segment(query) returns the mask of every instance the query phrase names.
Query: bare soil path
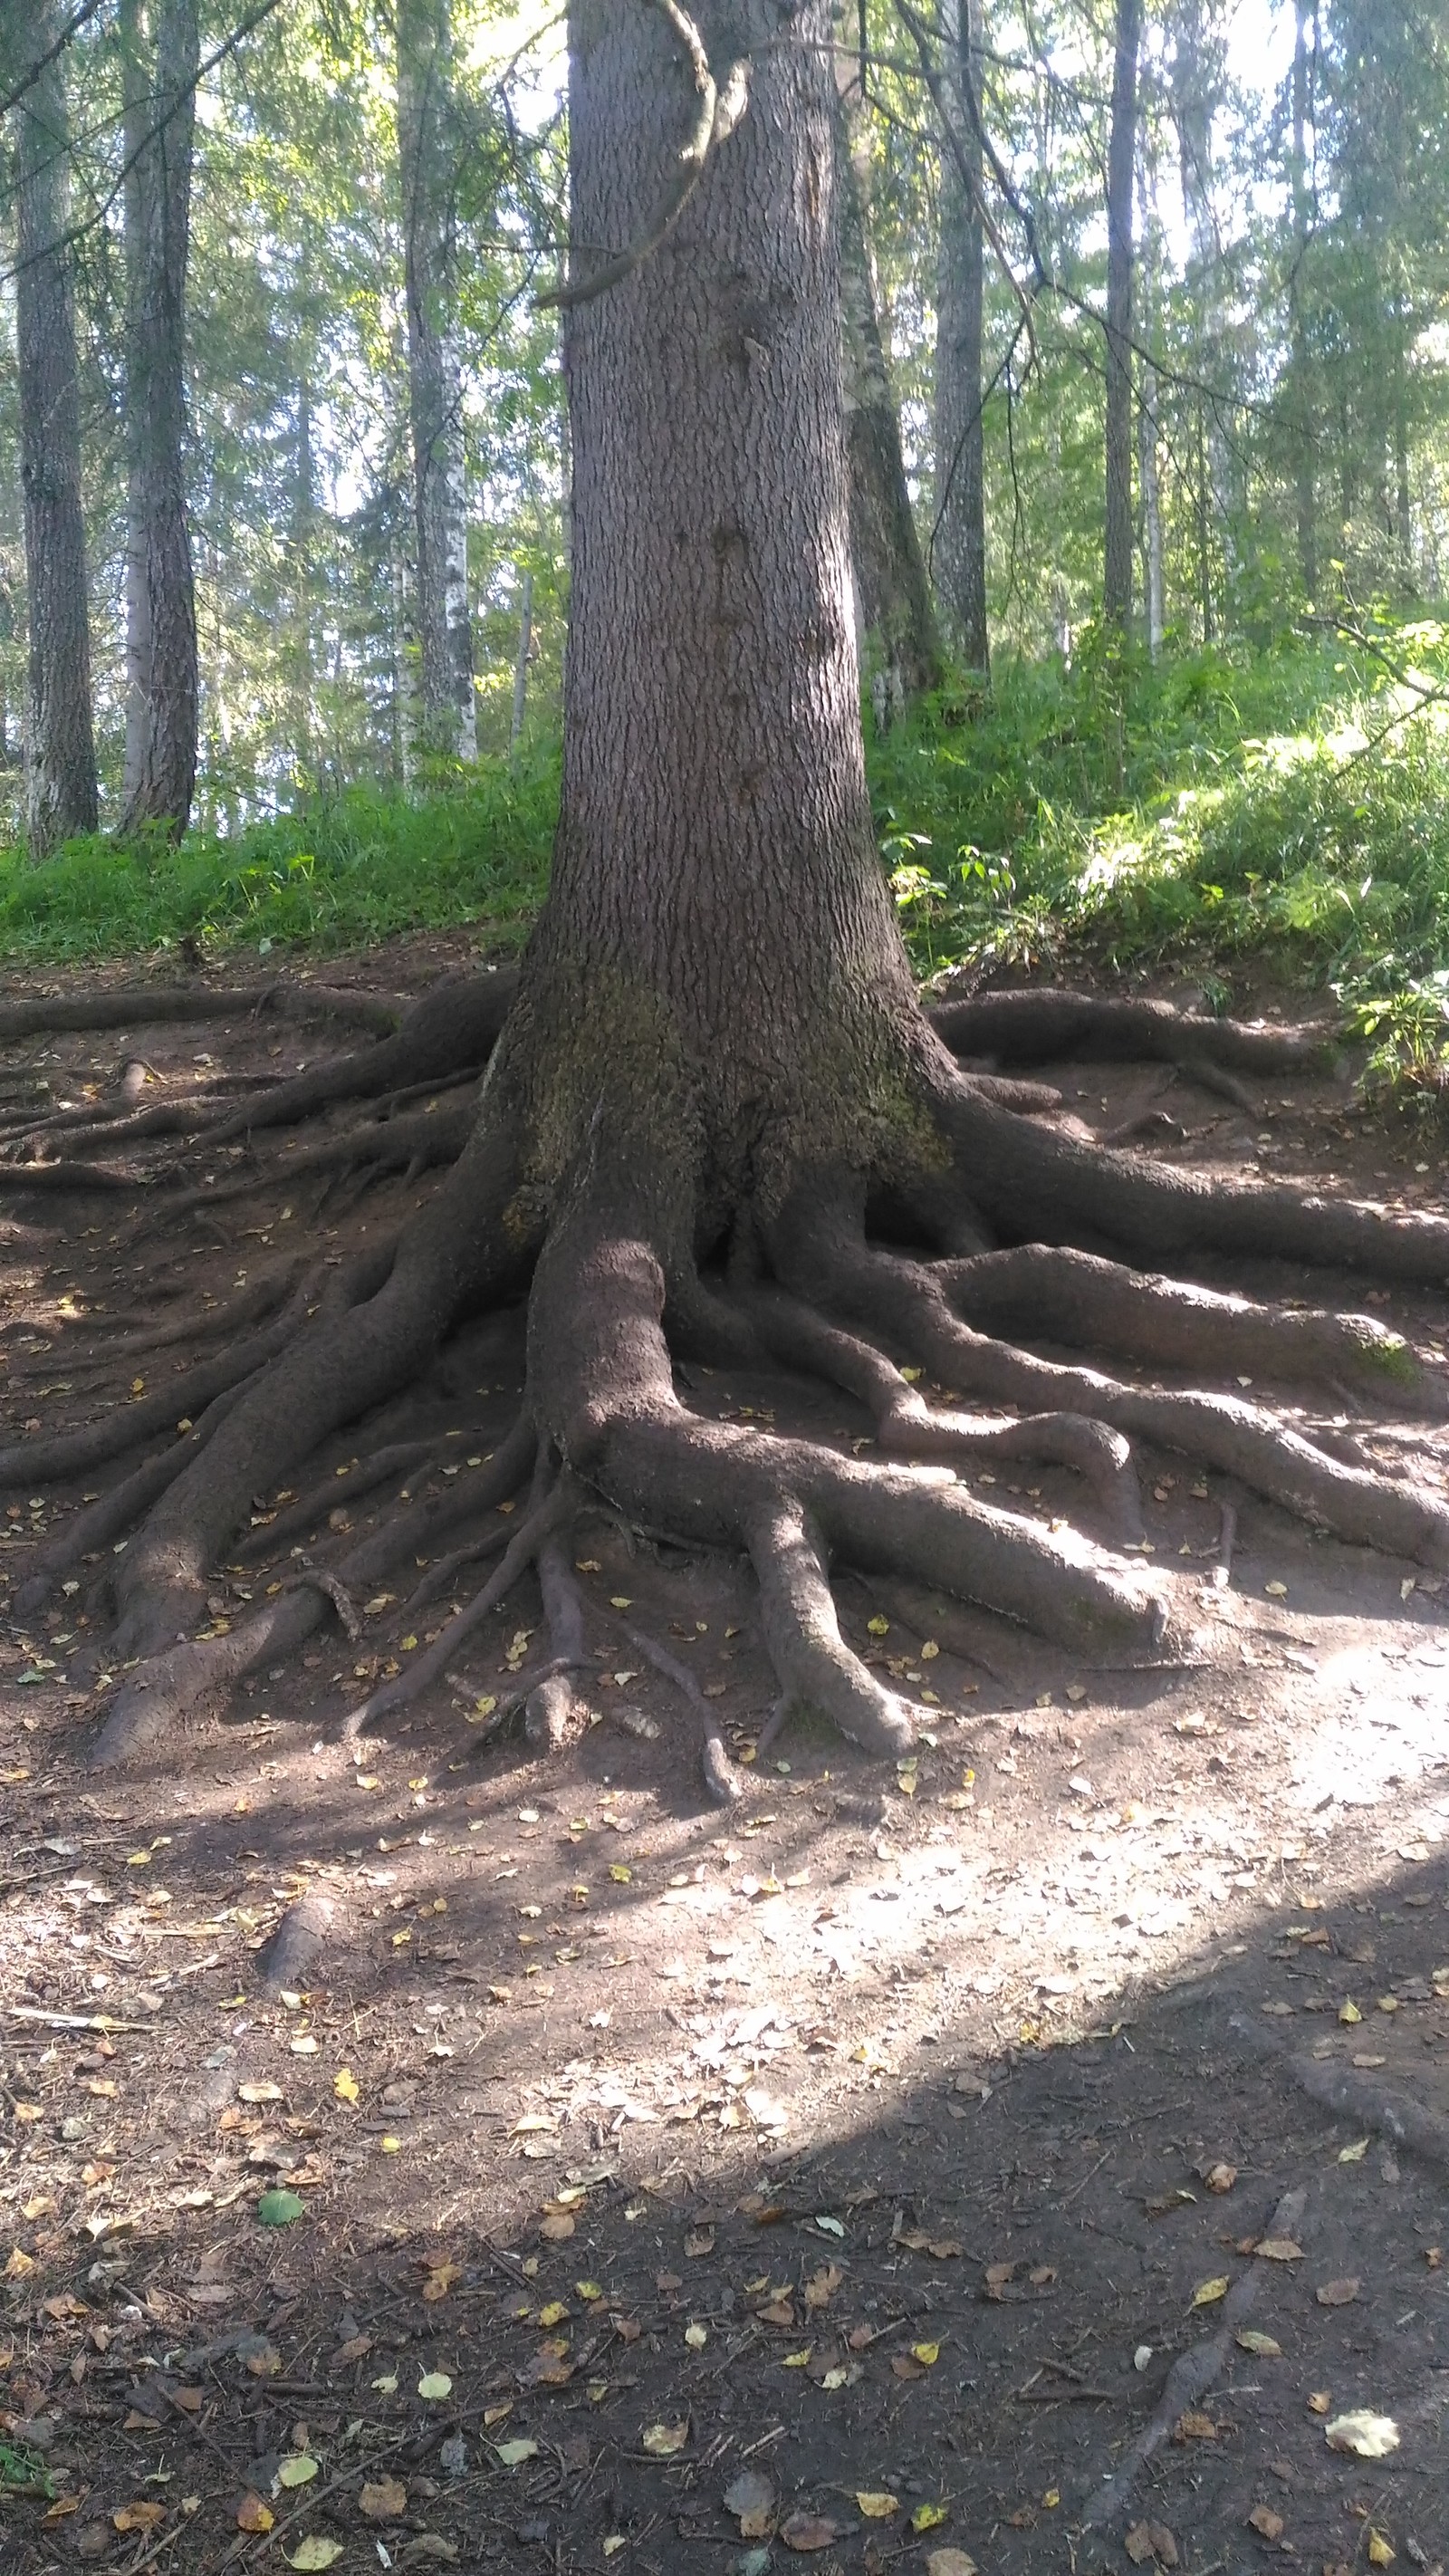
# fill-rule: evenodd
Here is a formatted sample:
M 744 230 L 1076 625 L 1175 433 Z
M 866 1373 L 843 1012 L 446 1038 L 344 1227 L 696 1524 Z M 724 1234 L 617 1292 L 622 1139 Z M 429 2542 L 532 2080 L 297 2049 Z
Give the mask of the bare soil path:
M 1143 1485 L 1150 1550 L 1199 1573 L 1210 1650 L 1190 1665 L 1106 1672 L 913 1586 L 843 1585 L 845 1632 L 922 1712 L 918 1758 L 890 1771 L 796 1721 L 752 1759 L 773 1699 L 753 1587 L 739 1563 L 658 1546 L 600 1516 L 579 1525 L 591 1724 L 547 1759 L 497 1722 L 542 1616 L 531 1575 L 479 1631 L 463 1664 L 366 1746 L 342 1739 L 346 1712 L 427 1645 L 450 1606 L 396 1578 L 276 1675 L 256 1674 L 177 1751 L 102 1775 L 87 1763 L 117 1679 L 97 1650 L 107 1543 L 83 1552 L 53 1604 L 0 1623 L 0 2576 L 99 2564 L 135 2576 L 332 2567 L 759 2576 L 791 2567 L 1018 2576 L 1100 2567 L 1443 2569 L 1449 2534 L 1449 1589 L 1424 1568 L 1320 1538 L 1218 1474 L 1148 1452 Z M 359 1123 L 355 1100 L 306 1130 L 222 1141 L 181 1200 L 140 1186 L 166 1126 L 147 1131 L 134 1186 L 63 1192 L 0 1172 L 0 1284 L 8 1440 L 40 1439 L 156 1398 L 278 1307 L 304 1268 L 364 1252 L 432 1186 L 424 1157 L 307 1164 L 318 1137 Z M 1201 1172 L 1311 1174 L 1319 1191 L 1446 1211 L 1440 1147 L 1359 1114 L 1341 1079 L 1295 1075 L 1244 1108 L 1161 1063 L 1054 1067 L 1069 1120 Z M 389 1508 L 477 1472 L 517 1409 L 521 1318 L 451 1343 L 424 1388 L 333 1442 L 303 1492 L 257 1495 L 252 1531 L 207 1602 L 216 1632 Z M 212 1019 L 13 1038 L 0 1057 L 4 1117 L 168 1108 L 301 1070 L 347 1037 L 242 1004 Z M 848 1397 L 792 1379 L 696 1370 L 687 1392 L 701 1411 L 865 1449 L 873 1425 Z M 1446 1429 L 1265 1385 L 1262 1396 L 1442 1495 Z M 0 1493 L 9 1603 L 42 1553 L 138 1459 Z M 1215 1283 L 1363 1305 L 1444 1368 L 1445 1295 L 1373 1292 L 1266 1265 Z M 325 970 L 358 998 L 420 991 L 468 949 L 421 940 Z M 700 1703 L 751 1775 L 751 1797 L 722 1815 L 699 1786 Z M 1065 1471 L 999 1466 L 995 1481 L 1048 1519 L 1068 1490 Z M 445 1119 L 456 1097 L 424 1092 L 389 1116 Z M 363 1463 L 381 1448 L 411 1455 L 369 1488 Z M 695 1675 L 686 1695 L 648 1647 Z

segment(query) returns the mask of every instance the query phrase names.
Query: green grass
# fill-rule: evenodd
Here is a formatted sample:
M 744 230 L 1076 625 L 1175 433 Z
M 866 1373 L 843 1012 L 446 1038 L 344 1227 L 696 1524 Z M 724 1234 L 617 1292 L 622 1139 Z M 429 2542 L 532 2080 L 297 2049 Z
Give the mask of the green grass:
M 517 768 L 495 757 L 421 800 L 362 786 L 255 825 L 231 840 L 191 831 L 177 847 L 157 835 L 122 848 L 102 835 L 73 841 L 44 866 L 32 866 L 20 850 L 0 851 L 0 957 L 57 963 L 163 952 L 187 938 L 215 950 L 251 946 L 263 953 L 288 944 L 327 950 L 365 946 L 397 931 L 481 922 L 493 944 L 513 945 L 525 934 L 546 886 L 558 791 L 557 758 L 547 750 Z
M 1117 684 L 1088 650 L 1071 676 L 1039 665 L 1001 670 L 990 710 L 959 716 L 948 698 L 924 707 L 872 754 L 872 785 L 878 831 L 909 944 L 920 971 L 1000 960 L 1069 971 L 1074 954 L 1120 969 L 1171 962 L 1196 972 L 1217 1007 L 1227 1007 L 1246 960 L 1263 961 L 1306 993 L 1333 992 L 1354 1030 L 1375 1040 L 1374 1078 L 1429 1100 L 1449 1086 L 1449 708 L 1436 704 L 1395 723 L 1397 709 L 1415 704 L 1374 653 L 1291 641 L 1271 653 L 1201 651 Z M 1449 630 L 1424 622 L 1377 631 L 1382 653 L 1426 690 L 1449 676 Z
M 1089 634 L 1072 662 L 1002 663 L 987 705 L 948 689 L 867 752 L 881 853 L 919 971 L 1002 960 L 1069 972 L 1075 956 L 1124 969 L 1172 962 L 1197 974 L 1218 1007 L 1227 1007 L 1248 960 L 1263 961 L 1307 994 L 1334 993 L 1351 1025 L 1374 1042 L 1374 1079 L 1425 1100 L 1449 1096 L 1449 703 L 1393 719 L 1415 700 L 1392 674 L 1410 672 L 1422 690 L 1449 684 L 1449 626 L 1377 621 L 1365 646 L 1290 635 L 1271 648 L 1210 648 L 1123 667 Z M 422 798 L 362 787 L 253 826 L 231 841 L 193 832 L 176 849 L 159 839 L 121 848 L 102 837 L 73 843 L 43 868 L 0 849 L 0 957 L 40 964 L 161 953 L 187 939 L 211 948 L 362 947 L 394 931 L 473 924 L 491 946 L 519 942 L 545 889 L 559 778 L 556 746 L 541 745 L 519 766 L 491 757 Z

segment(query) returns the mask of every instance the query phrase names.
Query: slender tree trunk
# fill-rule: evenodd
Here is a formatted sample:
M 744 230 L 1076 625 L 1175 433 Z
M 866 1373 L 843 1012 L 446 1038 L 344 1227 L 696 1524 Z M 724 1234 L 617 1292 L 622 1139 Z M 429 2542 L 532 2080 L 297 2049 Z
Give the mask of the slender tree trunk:
M 1137 119 L 1137 62 L 1140 34 L 1140 0 L 1116 0 L 1114 63 L 1108 159 L 1108 270 L 1105 343 L 1106 348 L 1104 617 L 1124 630 L 1130 620 L 1132 603 L 1132 319 L 1134 175 Z
M 1158 379 L 1155 367 L 1145 361 L 1141 367 L 1138 415 L 1139 443 L 1139 474 L 1143 519 L 1144 588 L 1147 645 L 1150 659 L 1155 663 L 1161 654 L 1165 622 L 1163 549 L 1158 458 Z
M 1395 476 L 1394 540 L 1399 582 L 1407 592 L 1414 589 L 1413 535 L 1409 437 L 1406 326 L 1401 287 L 1396 287 L 1393 300 L 1393 429 Z
M 310 780 L 314 764 L 314 662 L 312 628 L 312 565 L 316 510 L 315 470 L 311 384 L 304 370 L 298 383 L 291 523 L 288 544 L 292 590 L 289 689 L 291 709 L 288 746 L 294 771 L 301 781 Z
M 462 761 L 476 760 L 477 743 L 472 634 L 467 592 L 466 494 L 457 305 L 455 187 L 460 148 L 454 99 L 450 0 L 400 0 L 397 16 L 397 117 L 403 203 L 408 347 L 417 542 L 417 610 L 421 647 L 421 732 L 431 749 Z
M 510 751 L 516 751 L 522 736 L 526 706 L 527 677 L 532 643 L 532 613 L 533 575 L 531 570 L 525 570 L 522 577 L 519 636 L 514 678 L 510 730 Z
M 27 832 L 31 856 L 43 857 L 69 834 L 95 831 L 98 824 L 98 791 L 92 719 L 86 555 L 81 495 L 80 413 L 71 260 L 63 241 L 69 215 L 68 138 L 63 56 L 36 77 L 17 108 L 18 216 L 17 337 L 21 467 L 29 628 Z M 32 61 L 57 42 L 61 14 L 55 0 L 40 0 L 29 21 Z
M 127 0 L 123 15 L 126 157 L 126 415 L 128 474 L 126 767 L 119 829 L 123 834 L 145 823 L 166 822 L 179 837 L 189 818 L 196 772 L 199 687 L 194 583 L 185 486 L 185 305 L 194 122 L 194 85 L 199 57 L 198 0 Z
M 886 722 L 912 698 L 939 683 L 942 673 L 940 645 L 926 571 L 906 480 L 898 409 L 891 385 L 879 323 L 867 211 L 863 146 L 848 98 L 841 96 L 837 109 L 836 150 L 844 390 L 852 559 L 860 618 L 872 663 L 872 692 L 880 681 L 877 720 Z
M 1307 134 L 1309 108 L 1309 36 L 1314 0 L 1296 0 L 1291 100 L 1292 114 L 1291 183 L 1294 224 L 1294 253 L 1289 296 L 1290 362 L 1293 402 L 1292 432 L 1295 442 L 1295 490 L 1299 570 L 1305 596 L 1310 602 L 1317 596 L 1318 580 L 1313 403 L 1308 335 L 1305 310 L 1305 271 L 1311 224 L 1311 205 L 1308 181 Z
M 954 152 L 943 148 L 940 172 L 940 209 L 935 362 L 935 530 L 930 560 L 947 633 L 968 668 L 985 673 L 989 668 L 986 579 L 983 377 L 984 238 L 978 199 L 966 186 Z M 947 89 L 966 164 L 979 188 L 983 156 L 967 100 L 973 96 L 980 110 L 981 0 L 956 0 L 953 34 L 956 57 Z

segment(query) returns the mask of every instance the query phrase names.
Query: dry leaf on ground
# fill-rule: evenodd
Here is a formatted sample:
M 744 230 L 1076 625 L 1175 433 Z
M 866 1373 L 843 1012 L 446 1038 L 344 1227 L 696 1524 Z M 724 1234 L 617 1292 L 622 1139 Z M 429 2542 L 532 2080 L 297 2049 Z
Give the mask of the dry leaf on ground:
M 1157 2521 L 1143 2520 L 1132 2525 L 1126 2534 L 1124 2545 L 1129 2558 L 1135 2566 L 1143 2566 L 1150 2562 L 1167 2569 L 1175 2568 L 1180 2561 L 1175 2539 L 1168 2527 Z
M 364 2517 L 372 2521 L 387 2521 L 402 2516 L 407 2506 L 407 2490 L 401 2481 L 389 2476 L 364 2482 L 360 2492 L 359 2505 Z
M 725 2509 L 738 2520 L 742 2538 L 755 2539 L 768 2536 L 773 2528 L 775 2509 L 775 2491 L 771 2480 L 759 2471 L 746 2469 L 732 2481 L 722 2498 Z
M 1354 2410 L 1334 2419 L 1325 2426 L 1325 2438 L 1330 2447 L 1366 2459 L 1384 2458 L 1399 2447 L 1400 2437 L 1395 2419 L 1366 2410 Z
M 826 2548 L 845 2535 L 848 2527 L 825 2518 L 797 2510 L 781 2527 L 778 2536 L 787 2547 L 799 2553 L 812 2553 Z
M 657 2423 L 646 2428 L 641 2436 L 641 2448 L 652 2457 L 670 2457 L 682 2450 L 689 2439 L 689 2423 L 687 2418 L 673 2424 Z

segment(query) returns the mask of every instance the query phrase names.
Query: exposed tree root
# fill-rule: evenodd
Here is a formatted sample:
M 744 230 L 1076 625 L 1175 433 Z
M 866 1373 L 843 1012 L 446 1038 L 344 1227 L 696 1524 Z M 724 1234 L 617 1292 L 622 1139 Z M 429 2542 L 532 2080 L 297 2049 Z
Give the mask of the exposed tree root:
M 24 1442 L 0 1452 L 0 1483 L 27 1477 L 33 1482 L 45 1482 L 107 1462 L 188 1417 L 192 1418 L 217 1396 L 253 1374 L 286 1347 L 309 1312 L 320 1311 L 319 1300 L 330 1304 L 337 1291 L 323 1292 L 318 1273 L 311 1273 L 300 1285 L 277 1320 L 215 1358 L 177 1376 L 159 1392 L 138 1397 L 76 1431 Z
M 1035 1459 L 1068 1465 L 1083 1475 L 1103 1506 L 1112 1534 L 1120 1541 L 1138 1542 L 1142 1535 L 1140 1492 L 1127 1439 L 1076 1413 L 1046 1413 L 1018 1419 L 984 1419 L 932 1410 L 891 1360 L 871 1342 L 827 1324 L 813 1308 L 777 1289 L 754 1292 L 747 1308 L 768 1348 L 796 1367 L 811 1370 L 857 1395 L 873 1412 L 881 1446 L 911 1458 Z
M 272 1012 L 292 1020 L 327 1015 L 382 1032 L 394 1029 L 408 1006 L 395 998 L 306 983 L 287 985 L 272 983 L 253 987 L 221 988 L 196 985 L 140 985 L 59 995 L 0 998 L 0 1047 L 31 1036 L 155 1025 L 209 1022 L 253 1012 Z
M 421 1089 L 487 1063 L 518 989 L 516 969 L 478 975 L 449 977 L 433 987 L 406 1011 L 396 1029 L 371 1048 L 337 1057 L 275 1085 L 263 1098 L 242 1104 L 202 1129 L 202 1139 L 212 1147 L 263 1127 L 295 1123 L 329 1103 L 346 1098 L 364 1098 L 408 1088 Z
M 892 1334 L 938 1379 L 997 1402 L 1081 1413 L 1230 1473 L 1315 1527 L 1437 1567 L 1449 1565 L 1449 1507 L 1437 1499 L 1329 1456 L 1251 1402 L 1210 1392 L 1149 1392 L 1126 1386 L 1095 1371 L 1054 1363 L 970 1330 L 951 1312 L 941 1279 L 920 1265 L 866 1244 L 859 1188 L 839 1174 L 834 1182 L 803 1194 L 778 1231 L 775 1266 L 797 1291 L 872 1329 Z
M 515 988 L 512 973 L 440 984 L 379 1040 L 240 1101 L 205 1098 L 15 1129 L 52 1145 L 123 1145 L 184 1131 L 205 1154 L 357 1098 L 381 1103 L 368 1119 L 176 1189 L 177 1174 L 49 1162 L 0 1170 L 10 1186 L 147 1188 L 145 1226 L 210 1211 L 312 1174 L 364 1180 L 452 1165 L 407 1229 L 338 1269 L 272 1272 L 197 1320 L 147 1324 L 104 1357 L 122 1366 L 195 1335 L 214 1355 L 83 1428 L 0 1451 L 0 1469 L 32 1487 L 129 1452 L 190 1417 L 181 1438 L 142 1460 L 53 1539 L 19 1595 L 26 1612 L 89 1559 L 115 1594 L 118 1653 L 136 1658 L 96 1745 L 100 1762 L 133 1758 L 335 1619 L 351 1636 L 376 1585 L 415 1556 L 422 1567 L 401 1616 L 452 1593 L 450 1621 L 350 1715 L 346 1736 L 387 1724 L 449 1670 L 515 1581 L 531 1571 L 543 1596 L 544 1651 L 495 1711 L 490 1733 L 522 1707 L 531 1741 L 560 1748 L 580 1724 L 588 1617 L 571 1558 L 573 1523 L 591 1505 L 686 1548 L 744 1552 L 754 1569 L 779 1697 L 769 1729 L 806 1701 L 873 1755 L 901 1755 L 917 1714 L 841 1633 L 831 1576 L 847 1567 L 986 1662 L 991 1619 L 1005 1617 L 1095 1666 L 1193 1659 L 1206 1568 L 1187 1576 L 1146 1563 L 1134 1441 L 1171 1449 L 1341 1536 L 1436 1566 L 1449 1565 L 1449 1511 L 1428 1479 L 1397 1481 L 1317 1443 L 1245 1392 L 1248 1380 L 1314 1384 L 1443 1419 L 1444 1391 L 1399 1335 L 1368 1314 L 1252 1299 L 1163 1274 L 1161 1262 L 1289 1259 L 1436 1287 L 1449 1281 L 1449 1224 L 1262 1186 L 1226 1186 L 1087 1144 L 1049 1122 L 1062 1103 L 1049 1087 L 936 1063 L 927 1105 L 943 1147 L 870 1173 L 816 1158 L 785 1191 L 680 1177 L 603 1102 L 573 1164 L 544 1190 L 521 1153 L 508 1051 L 475 1097 Z M 1320 1041 L 1141 1004 L 1010 993 L 930 1014 L 952 1047 L 1014 1067 L 1072 1053 L 1153 1058 L 1223 1091 L 1250 1076 L 1322 1067 Z M 527 1380 L 517 1426 L 481 1468 L 414 1495 L 458 1450 L 389 1416 L 348 1470 L 261 1509 L 331 1434 L 399 1395 L 454 1327 L 530 1286 Z M 691 1409 L 676 1392 L 672 1353 L 718 1368 L 786 1366 L 836 1386 L 865 1406 L 877 1448 L 865 1457 Z M 951 1470 L 1019 1459 L 1072 1469 L 1105 1542 L 986 1502 Z M 678 1689 L 697 1724 L 706 1787 L 723 1800 L 743 1786 L 694 1673 L 645 1629 L 620 1622 L 631 1649 Z M 266 1600 L 203 1634 L 203 1594 L 225 1552 L 275 1571 Z M 99 1314 L 67 1330 L 64 1365 L 102 1366 Z M 362 1538 L 337 1516 L 396 1480 L 408 1480 Z M 1213 1578 L 1227 1581 L 1239 1505 L 1219 1497 L 1225 1532 Z M 497 1562 L 460 1608 L 457 1577 L 490 1556 Z M 260 1004 L 235 993 L 179 1018 Z
M 216 1396 L 190 1432 L 166 1450 L 158 1452 L 77 1515 L 35 1563 L 16 1595 L 16 1608 L 25 1614 L 39 1609 L 62 1582 L 90 1557 L 114 1542 L 119 1533 L 129 1530 L 175 1481 L 191 1455 L 204 1446 L 244 1391 L 247 1379 Z
M 585 1663 L 583 1600 L 570 1558 L 571 1519 L 549 1531 L 538 1546 L 536 1564 L 550 1649 L 550 1665 L 529 1690 L 525 1706 L 525 1731 L 531 1743 L 555 1751 L 566 1742 L 579 1708 L 574 1679 Z
M 942 1263 L 936 1273 L 958 1313 L 979 1328 L 1041 1338 L 1198 1373 L 1247 1370 L 1296 1381 L 1344 1380 L 1366 1396 L 1394 1395 L 1439 1414 L 1444 1410 L 1444 1390 L 1419 1366 L 1403 1337 L 1367 1315 L 1259 1303 L 1136 1271 L 1069 1248 L 1032 1244 L 966 1261 Z
M 1120 1252 L 1165 1255 L 1254 1256 L 1364 1272 L 1377 1278 L 1442 1287 L 1449 1285 L 1449 1219 L 1421 1214 L 1397 1216 L 1375 1208 L 1303 1194 L 1288 1186 L 1226 1184 L 1091 1146 L 995 1108 L 962 1080 L 941 1095 L 940 1116 L 953 1145 L 961 1179 L 983 1211 L 1015 1240 L 1075 1243 L 1085 1235 L 1092 1250 L 1108 1239 Z
M 294 1148 L 276 1161 L 256 1165 L 222 1181 L 193 1186 L 168 1197 L 148 1216 L 148 1223 L 170 1222 L 197 1209 L 211 1209 L 254 1195 L 258 1189 L 290 1186 L 300 1176 L 321 1172 L 345 1176 L 366 1166 L 375 1177 L 390 1171 L 415 1172 L 456 1161 L 468 1142 L 477 1110 L 471 1098 L 436 1113 L 370 1120 L 312 1145 Z
M 928 1016 L 939 1037 L 957 1055 L 991 1058 L 998 1065 L 1038 1064 L 1073 1055 L 1095 1061 L 1168 1061 L 1187 1069 L 1210 1066 L 1248 1074 L 1322 1072 L 1332 1064 L 1337 1049 L 1327 1034 L 1287 1031 L 1182 1011 L 1163 1001 L 1100 999 L 1060 989 L 996 992 L 963 1001 L 944 1000 L 929 1006 Z
M 549 1490 L 538 1491 L 538 1479 L 529 1512 L 508 1543 L 498 1568 L 474 1599 L 457 1612 L 430 1647 L 418 1655 L 402 1673 L 387 1681 L 347 1717 L 343 1729 L 344 1740 L 355 1741 L 381 1720 L 414 1703 L 425 1689 L 448 1670 L 474 1631 L 505 1596 L 520 1573 L 536 1561 L 543 1542 L 576 1514 L 580 1498 L 570 1479 L 561 1476 Z
M 438 1455 L 442 1444 L 423 1441 L 389 1444 L 352 1466 L 344 1477 L 339 1473 L 284 1509 L 264 1516 L 238 1544 L 238 1560 L 269 1555 L 319 1522 L 325 1522 L 333 1509 L 345 1509 L 396 1475 L 407 1475 L 424 1461 Z
M 289 1592 L 280 1591 L 224 1635 L 186 1640 L 153 1655 L 122 1686 L 97 1739 L 93 1759 L 99 1768 L 126 1762 L 162 1743 L 185 1722 L 221 1704 L 236 1682 L 257 1667 L 270 1665 L 294 1652 L 323 1620 L 330 1604 L 316 1585 Z M 482 1510 L 511 1494 L 534 1452 L 533 1426 L 521 1422 L 480 1472 L 471 1490 L 451 1492 L 394 1515 L 331 1568 L 351 1596 L 363 1596 L 399 1562 L 469 1509 Z

